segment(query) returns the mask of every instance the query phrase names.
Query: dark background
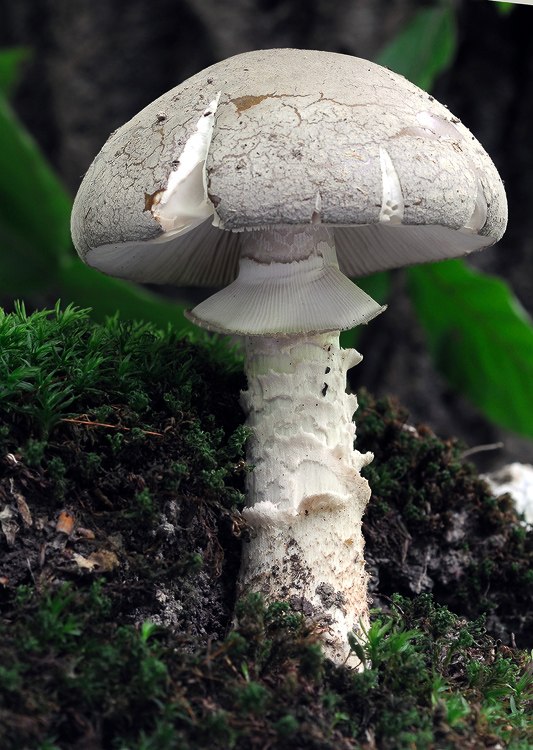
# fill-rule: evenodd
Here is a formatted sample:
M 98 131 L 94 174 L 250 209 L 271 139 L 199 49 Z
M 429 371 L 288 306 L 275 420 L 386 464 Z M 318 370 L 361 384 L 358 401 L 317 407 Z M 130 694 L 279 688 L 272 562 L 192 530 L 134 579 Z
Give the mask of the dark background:
M 373 59 L 423 5 L 409 0 L 150 0 L 0 0 L 0 46 L 26 45 L 33 53 L 13 102 L 16 109 L 73 196 L 84 172 L 110 133 L 155 98 L 199 70 L 223 58 L 252 49 L 288 46 L 329 50 Z M 532 145 L 533 83 L 532 7 L 518 5 L 505 17 L 490 0 L 468 0 L 453 3 L 458 21 L 458 52 L 452 68 L 440 77 L 433 94 L 470 128 L 492 157 L 505 182 L 509 201 L 509 227 L 502 241 L 469 261 L 478 268 L 507 278 L 524 308 L 533 315 L 533 149 Z M 477 454 L 476 460 L 482 469 L 514 460 L 533 462 L 532 443 L 495 428 L 462 398 L 448 388 L 427 355 L 423 333 L 411 309 L 402 272 L 396 272 L 388 312 L 376 319 L 364 334 L 360 347 L 366 359 L 352 374 L 356 387 L 364 385 L 377 395 L 394 394 L 410 409 L 414 421 L 424 421 L 443 437 L 455 435 L 474 445 L 504 441 L 505 448 Z

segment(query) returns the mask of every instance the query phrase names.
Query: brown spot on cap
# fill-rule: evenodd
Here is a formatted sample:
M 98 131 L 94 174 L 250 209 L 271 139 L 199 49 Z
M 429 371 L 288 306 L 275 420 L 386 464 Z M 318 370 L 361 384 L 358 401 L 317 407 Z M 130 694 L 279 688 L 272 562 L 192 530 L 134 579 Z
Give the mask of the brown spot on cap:
M 145 202 L 145 206 L 144 211 L 151 211 L 153 207 L 159 203 L 164 190 L 158 190 L 152 194 L 144 193 Z
M 239 114 L 244 111 L 252 107 L 258 105 L 262 101 L 267 98 L 269 98 L 268 95 L 256 96 L 248 95 L 231 100 L 238 110 Z

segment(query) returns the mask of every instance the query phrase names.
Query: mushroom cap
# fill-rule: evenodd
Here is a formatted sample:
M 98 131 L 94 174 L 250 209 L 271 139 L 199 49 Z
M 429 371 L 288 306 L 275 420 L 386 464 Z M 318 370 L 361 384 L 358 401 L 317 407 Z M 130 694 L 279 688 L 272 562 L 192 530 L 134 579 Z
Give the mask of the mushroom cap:
M 499 241 L 506 228 L 507 208 L 504 188 L 494 164 L 474 136 L 442 104 L 398 74 L 366 60 L 336 53 L 291 49 L 272 49 L 241 54 L 210 66 L 159 98 L 111 135 L 91 165 L 76 196 L 72 216 L 72 239 L 83 261 L 107 274 L 136 281 L 211 286 L 224 285 L 236 278 L 242 230 L 274 225 L 305 225 L 321 223 L 334 228 L 340 271 L 353 278 L 386 269 L 464 255 Z

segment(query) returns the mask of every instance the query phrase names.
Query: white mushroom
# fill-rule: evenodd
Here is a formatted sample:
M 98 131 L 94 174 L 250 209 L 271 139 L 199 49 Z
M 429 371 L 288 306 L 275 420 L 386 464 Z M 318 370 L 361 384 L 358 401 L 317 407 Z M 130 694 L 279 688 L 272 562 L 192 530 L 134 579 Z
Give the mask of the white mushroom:
M 164 95 L 114 133 L 91 165 L 75 201 L 71 227 L 74 241 L 83 261 L 105 273 L 137 281 L 224 287 L 190 312 L 190 319 L 209 330 L 246 335 L 247 390 L 241 398 L 252 431 L 247 456 L 252 465 L 245 514 L 255 533 L 244 549 L 240 589 L 261 591 L 268 599 L 284 599 L 322 623 L 327 654 L 338 661 L 348 656 L 347 632 L 368 620 L 361 520 L 371 491 L 359 471 L 373 456 L 353 450 L 356 397 L 345 393 L 347 370 L 362 359 L 356 351 L 339 349 L 339 332 L 368 321 L 383 310 L 347 278 L 405 265 L 461 256 L 497 242 L 506 225 L 506 196 L 494 165 L 472 134 L 432 97 L 389 70 L 361 59 L 325 52 L 276 49 L 242 54 L 212 66 Z

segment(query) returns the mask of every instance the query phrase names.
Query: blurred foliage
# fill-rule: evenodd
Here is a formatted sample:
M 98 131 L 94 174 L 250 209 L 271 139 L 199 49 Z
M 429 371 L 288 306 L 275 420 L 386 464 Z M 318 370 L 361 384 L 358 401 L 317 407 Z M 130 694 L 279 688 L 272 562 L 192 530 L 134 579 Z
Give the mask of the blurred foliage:
M 30 53 L 22 48 L 0 52 L 0 255 L 0 296 L 31 300 L 38 293 L 49 298 L 60 297 L 64 302 L 92 308 L 93 317 L 100 321 L 119 310 L 123 319 L 141 319 L 165 328 L 170 324 L 177 330 L 198 330 L 185 319 L 182 308 L 138 287 L 104 276 L 82 264 L 73 251 L 69 233 L 70 199 L 57 177 L 9 106 L 8 99 L 20 75 L 20 66 Z M 416 310 L 427 333 L 430 347 L 440 369 L 454 387 L 466 394 L 487 416 L 510 429 L 533 438 L 533 394 L 528 385 L 533 364 L 533 330 L 530 321 L 505 284 L 473 272 L 461 260 L 408 269 L 408 283 Z M 404 75 L 416 85 L 429 90 L 438 75 L 450 65 L 456 53 L 457 36 L 455 12 L 451 3 L 445 2 L 420 9 L 400 35 L 381 52 L 376 61 Z M 390 274 L 384 273 L 361 280 L 360 285 L 380 303 L 386 302 L 390 286 Z M 358 341 L 356 331 L 343 334 L 343 344 L 348 347 Z
M 455 55 L 457 42 L 456 19 L 453 11 L 447 3 L 436 7 L 423 8 L 416 14 L 411 22 L 379 55 L 376 62 L 393 70 L 425 90 L 430 91 L 438 75 L 450 65 Z
M 426 330 L 428 343 L 437 366 L 455 388 L 465 393 L 471 401 L 479 405 L 491 419 L 507 428 L 532 436 L 533 432 L 531 384 L 533 380 L 533 329 L 526 313 L 502 280 L 479 273 L 458 259 L 443 263 L 409 269 L 408 281 L 414 307 Z
M 29 50 L 22 48 L 10 48 L 2 52 L 0 56 L 0 95 L 6 99 L 12 94 L 18 83 L 20 76 L 22 65 L 30 56 Z
M 496 9 L 500 15 L 505 16 L 509 15 L 515 7 L 516 2 L 503 2 L 500 0 L 496 0 L 495 5 Z

